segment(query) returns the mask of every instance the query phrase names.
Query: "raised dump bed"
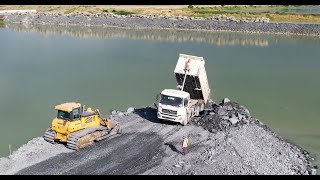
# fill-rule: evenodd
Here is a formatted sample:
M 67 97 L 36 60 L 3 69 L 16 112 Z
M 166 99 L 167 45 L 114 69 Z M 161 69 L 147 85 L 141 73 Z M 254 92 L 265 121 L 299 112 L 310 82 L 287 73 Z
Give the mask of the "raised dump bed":
M 185 75 L 185 73 L 187 74 L 183 90 L 189 93 L 190 94 L 190 98 L 194 100 L 204 100 L 204 102 L 207 102 L 210 97 L 210 88 L 208 82 L 208 80 L 205 68 L 205 62 L 203 58 L 204 57 L 200 57 L 183 54 L 180 54 L 179 58 L 174 71 L 176 78 L 177 83 L 180 88 L 182 87 Z M 190 68 L 186 72 L 186 65 Z

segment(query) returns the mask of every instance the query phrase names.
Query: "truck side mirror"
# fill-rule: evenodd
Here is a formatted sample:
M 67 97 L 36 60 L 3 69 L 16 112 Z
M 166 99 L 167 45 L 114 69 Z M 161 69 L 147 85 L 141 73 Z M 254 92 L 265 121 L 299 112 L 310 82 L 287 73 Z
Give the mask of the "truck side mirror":
M 159 95 L 161 94 L 157 94 L 156 97 L 156 102 L 159 102 Z M 157 103 L 154 103 L 154 105 L 156 108 L 157 110 L 158 108 Z
M 184 107 L 188 107 L 188 100 L 186 99 L 184 99 Z
M 155 108 L 158 109 L 157 103 L 154 103 Z

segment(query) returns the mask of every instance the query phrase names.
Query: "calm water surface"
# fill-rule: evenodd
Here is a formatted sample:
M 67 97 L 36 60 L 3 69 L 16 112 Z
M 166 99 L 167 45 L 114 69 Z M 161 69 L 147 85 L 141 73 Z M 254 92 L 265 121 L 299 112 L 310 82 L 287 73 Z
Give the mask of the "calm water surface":
M 156 94 L 165 88 L 172 88 L 176 87 L 173 71 L 180 53 L 191 54 L 205 57 L 206 63 L 206 70 L 213 93 L 213 100 L 218 101 L 225 97 L 239 102 L 248 108 L 252 114 L 266 124 L 283 137 L 311 152 L 319 165 L 320 147 L 320 80 L 320 41 L 319 37 L 270 35 L 264 34 L 222 33 L 190 31 L 152 30 L 132 30 L 109 28 L 95 28 L 55 26 L 33 26 L 9 25 L 5 28 L 0 28 L 0 142 L 0 155 L 4 156 L 9 154 L 9 143 L 14 150 L 34 137 L 41 136 L 56 114 L 53 106 L 69 101 L 78 101 L 88 106 L 99 109 L 105 117 L 112 109 L 125 110 L 130 106 L 139 107 L 153 104 Z

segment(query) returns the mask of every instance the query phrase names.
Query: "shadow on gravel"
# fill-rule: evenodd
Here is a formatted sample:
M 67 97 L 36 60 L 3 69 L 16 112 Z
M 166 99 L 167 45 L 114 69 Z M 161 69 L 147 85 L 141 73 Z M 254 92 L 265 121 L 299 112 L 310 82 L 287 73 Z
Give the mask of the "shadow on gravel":
M 154 123 L 166 124 L 171 125 L 178 125 L 179 123 L 172 122 L 168 121 L 161 121 L 157 116 L 157 109 L 154 107 L 146 107 L 144 108 L 139 108 L 135 109 L 135 113 L 139 115 L 142 118 Z
M 147 107 L 143 108 L 138 108 L 134 110 L 136 111 L 133 111 L 141 117 L 141 118 L 145 119 L 154 123 L 160 123 L 160 121 L 157 117 L 157 109 L 152 107 Z
M 182 152 L 177 149 L 173 144 L 169 143 L 165 143 L 165 145 L 169 146 L 169 147 L 171 150 L 180 154 L 182 154 Z
M 35 175 L 46 174 L 52 175 L 57 174 L 64 174 L 91 175 L 110 174 L 140 174 L 160 164 L 164 155 L 163 140 L 160 136 L 155 133 L 136 133 L 134 134 L 123 134 L 120 136 L 107 140 L 101 141 L 79 151 L 69 153 L 61 154 L 21 170 L 17 174 Z

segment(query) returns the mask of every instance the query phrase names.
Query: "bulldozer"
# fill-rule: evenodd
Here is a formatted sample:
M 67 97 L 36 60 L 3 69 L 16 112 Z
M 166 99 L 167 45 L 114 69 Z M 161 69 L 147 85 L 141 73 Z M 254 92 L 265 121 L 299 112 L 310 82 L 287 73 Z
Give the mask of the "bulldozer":
M 55 110 L 57 110 L 57 116 L 52 121 L 52 126 L 45 131 L 43 138 L 48 142 L 54 144 L 58 142 L 65 144 L 67 148 L 75 150 L 79 150 L 95 142 L 120 133 L 120 126 L 117 122 L 109 120 L 106 118 L 102 118 L 100 113 L 98 109 L 93 111 L 90 107 L 86 109 L 84 105 L 83 106 L 79 103 L 73 102 L 66 103 L 55 106 Z

